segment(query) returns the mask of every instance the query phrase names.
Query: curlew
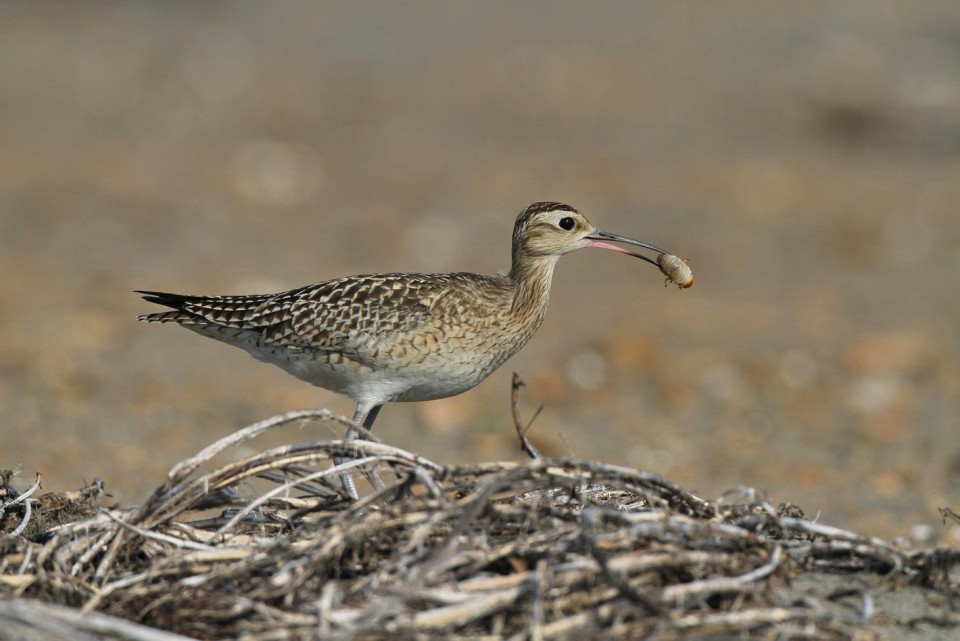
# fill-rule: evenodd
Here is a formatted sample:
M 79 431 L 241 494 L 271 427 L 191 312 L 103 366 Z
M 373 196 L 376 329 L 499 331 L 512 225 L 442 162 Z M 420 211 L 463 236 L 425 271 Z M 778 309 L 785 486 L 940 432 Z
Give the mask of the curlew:
M 541 325 L 546 312 L 554 267 L 561 256 L 579 249 L 593 247 L 627 254 L 657 265 L 655 260 L 608 243 L 619 242 L 670 255 L 650 244 L 598 230 L 576 208 L 557 202 L 537 202 L 525 208 L 516 219 L 512 240 L 511 271 L 491 276 L 465 272 L 440 274 L 392 273 L 339 278 L 275 294 L 226 296 L 197 296 L 138 290 L 146 300 L 174 310 L 138 316 L 139 321 L 179 324 L 197 333 L 246 350 L 256 359 L 276 365 L 303 381 L 350 397 L 356 404 L 352 422 L 370 429 L 382 406 L 387 402 L 424 401 L 454 396 L 475 387 L 523 347 Z M 346 475 L 343 483 L 352 497 L 358 496 L 352 480 Z M 357 430 L 348 429 L 344 440 L 356 438 Z

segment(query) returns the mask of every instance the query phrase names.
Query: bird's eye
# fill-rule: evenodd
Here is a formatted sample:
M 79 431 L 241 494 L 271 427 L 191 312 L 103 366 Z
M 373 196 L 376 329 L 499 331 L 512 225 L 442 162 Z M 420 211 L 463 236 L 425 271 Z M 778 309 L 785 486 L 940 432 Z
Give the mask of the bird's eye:
M 572 230 L 575 226 L 575 220 L 571 217 L 564 217 L 558 223 L 560 228 L 566 231 Z

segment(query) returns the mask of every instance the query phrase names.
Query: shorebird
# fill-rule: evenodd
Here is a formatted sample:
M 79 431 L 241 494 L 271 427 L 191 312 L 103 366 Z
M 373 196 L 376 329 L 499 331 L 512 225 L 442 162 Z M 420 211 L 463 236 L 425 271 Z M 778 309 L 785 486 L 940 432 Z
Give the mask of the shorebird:
M 516 219 L 512 239 L 511 271 L 491 276 L 465 272 L 440 274 L 390 273 L 339 278 L 275 294 L 224 296 L 197 296 L 138 290 L 144 299 L 174 310 L 138 316 L 139 321 L 179 324 L 200 334 L 246 350 L 256 359 L 277 365 L 303 381 L 350 397 L 356 404 L 352 422 L 370 429 L 384 403 L 434 400 L 460 394 L 478 385 L 527 343 L 545 319 L 554 267 L 561 256 L 579 249 L 593 247 L 627 254 L 657 265 L 656 261 L 608 242 L 619 242 L 670 255 L 653 245 L 596 229 L 576 208 L 557 202 L 536 202 L 525 208 Z M 358 494 L 349 475 L 343 481 L 352 497 Z M 357 438 L 357 429 L 347 429 L 346 441 Z

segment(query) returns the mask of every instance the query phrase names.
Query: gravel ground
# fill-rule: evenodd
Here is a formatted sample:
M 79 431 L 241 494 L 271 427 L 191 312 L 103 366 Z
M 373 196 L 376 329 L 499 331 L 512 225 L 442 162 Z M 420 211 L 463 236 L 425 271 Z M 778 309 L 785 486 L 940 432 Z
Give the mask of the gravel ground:
M 0 468 L 22 466 L 25 485 L 40 470 L 47 490 L 69 490 L 99 475 L 120 503 L 140 503 L 171 466 L 222 434 L 287 409 L 324 406 L 348 414 L 352 403 L 178 328 L 141 325 L 133 317 L 152 308 L 132 294 L 133 288 L 202 293 L 265 293 L 342 275 L 376 271 L 495 271 L 507 267 L 512 219 L 529 201 L 551 199 L 576 205 L 599 227 L 666 247 L 690 261 L 698 279 L 690 291 L 664 287 L 657 271 L 619 255 L 583 251 L 560 262 L 547 322 L 526 350 L 476 390 L 455 399 L 385 408 L 376 431 L 390 443 L 447 463 L 521 457 L 510 421 L 510 370 L 525 378 L 524 411 L 546 405 L 530 432 L 541 450 L 652 470 L 709 498 L 752 486 L 775 502 L 792 501 L 825 522 L 883 537 L 907 537 L 925 545 L 960 543 L 958 529 L 941 523 L 937 506 L 960 506 L 960 301 L 960 9 L 954 1 L 921 3 L 602 3 L 331 3 L 307 5 L 252 3 L 0 4 L 0 272 Z

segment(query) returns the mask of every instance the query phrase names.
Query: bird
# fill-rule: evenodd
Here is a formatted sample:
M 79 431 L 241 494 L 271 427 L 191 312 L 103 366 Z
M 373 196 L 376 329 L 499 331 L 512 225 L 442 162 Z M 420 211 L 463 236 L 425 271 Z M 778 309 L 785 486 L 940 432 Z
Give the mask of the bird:
M 426 401 L 454 396 L 474 388 L 526 345 L 545 319 L 555 265 L 562 256 L 585 247 L 612 250 L 658 264 L 648 257 L 609 243 L 614 242 L 645 248 L 663 254 L 668 253 L 654 245 L 597 229 L 580 211 L 564 203 L 543 201 L 526 206 L 518 215 L 513 228 L 510 271 L 489 275 L 467 272 L 445 273 L 383 273 L 337 278 L 274 294 L 207 296 L 137 290 L 144 300 L 173 309 L 138 316 L 138 320 L 153 323 L 176 323 L 197 333 L 243 349 L 257 359 L 278 366 L 302 381 L 349 397 L 356 404 L 352 423 L 370 430 L 384 403 Z M 353 499 L 358 497 L 352 478 L 340 476 Z M 351 426 L 345 435 L 345 442 L 357 438 L 358 430 Z

